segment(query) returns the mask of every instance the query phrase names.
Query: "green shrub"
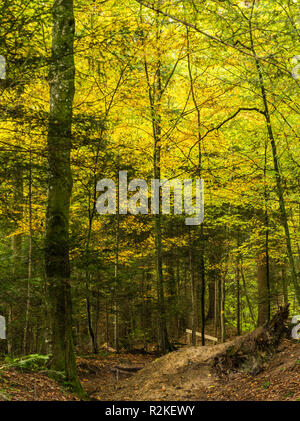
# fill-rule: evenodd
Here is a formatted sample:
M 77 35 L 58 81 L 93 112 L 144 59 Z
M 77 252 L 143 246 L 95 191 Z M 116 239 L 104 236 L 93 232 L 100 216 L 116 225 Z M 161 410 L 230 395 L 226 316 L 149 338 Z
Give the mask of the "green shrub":
M 46 367 L 50 357 L 49 355 L 31 354 L 30 355 L 19 357 L 14 357 L 6 356 L 5 359 L 6 364 L 1 368 L 5 368 L 12 367 L 27 370 L 32 370 L 34 371 L 43 369 Z

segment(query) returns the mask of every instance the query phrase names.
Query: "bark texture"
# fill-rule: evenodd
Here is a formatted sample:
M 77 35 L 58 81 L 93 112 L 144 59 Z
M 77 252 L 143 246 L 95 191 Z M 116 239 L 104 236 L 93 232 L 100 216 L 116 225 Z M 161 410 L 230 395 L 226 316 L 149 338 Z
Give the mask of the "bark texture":
M 53 7 L 53 23 L 50 80 L 50 112 L 48 132 L 48 189 L 45 242 L 45 264 L 52 314 L 51 318 L 52 324 L 52 369 L 65 372 L 67 379 L 78 392 L 83 392 L 77 375 L 72 333 L 69 249 L 69 211 L 72 186 L 72 178 L 70 164 L 72 109 L 74 93 L 74 76 L 75 72 L 73 47 L 75 26 L 73 11 L 73 0 L 55 0 Z

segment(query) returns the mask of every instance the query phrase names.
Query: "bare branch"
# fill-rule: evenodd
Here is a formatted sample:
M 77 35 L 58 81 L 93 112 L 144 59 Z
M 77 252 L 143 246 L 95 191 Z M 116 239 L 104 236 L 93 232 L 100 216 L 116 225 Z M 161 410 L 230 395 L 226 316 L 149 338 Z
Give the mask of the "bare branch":
M 160 14 L 174 21 L 182 24 L 187 27 L 192 29 L 210 39 L 215 42 L 226 46 L 234 49 L 240 52 L 241 54 L 255 58 L 251 52 L 244 51 L 243 49 L 238 48 L 238 44 L 242 45 L 244 48 L 249 49 L 247 46 L 245 46 L 238 41 L 233 44 L 227 42 L 221 39 L 202 30 L 195 25 L 188 22 L 182 19 L 170 14 L 159 9 L 152 4 L 146 1 L 142 0 L 134 0 L 139 4 Z M 262 57 L 255 57 L 259 60 L 265 62 L 278 68 L 282 71 L 289 74 L 291 73 L 277 64 L 273 63 L 266 59 Z

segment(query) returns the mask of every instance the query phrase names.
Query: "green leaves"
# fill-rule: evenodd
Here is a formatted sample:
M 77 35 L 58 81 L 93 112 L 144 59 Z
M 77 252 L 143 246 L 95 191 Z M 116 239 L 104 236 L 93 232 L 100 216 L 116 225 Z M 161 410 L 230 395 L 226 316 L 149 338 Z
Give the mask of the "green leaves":
M 40 370 L 46 367 L 50 357 L 50 355 L 30 354 L 30 355 L 19 357 L 14 357 L 6 356 L 5 359 L 6 364 L 5 365 L 1 367 L 1 369 L 5 369 L 9 367 L 12 367 L 20 369 L 29 370 Z

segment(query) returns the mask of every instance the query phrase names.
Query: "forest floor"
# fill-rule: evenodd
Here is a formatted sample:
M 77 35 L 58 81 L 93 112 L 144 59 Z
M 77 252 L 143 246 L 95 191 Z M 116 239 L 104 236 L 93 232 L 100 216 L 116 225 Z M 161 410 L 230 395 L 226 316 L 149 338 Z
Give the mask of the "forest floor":
M 241 401 L 245 400 L 260 401 L 293 401 L 300 400 L 300 343 L 284 339 L 278 351 L 266 365 L 263 371 L 255 376 L 239 372 L 220 378 L 213 373 L 205 362 L 214 352 L 215 346 L 197 347 L 184 347 L 177 351 L 160 358 L 147 354 L 113 353 L 83 356 L 77 358 L 79 375 L 83 385 L 90 399 L 95 400 L 170 400 L 187 401 L 191 400 L 204 401 Z M 40 400 L 57 401 L 77 400 L 78 399 L 57 382 L 41 372 L 26 372 L 13 368 L 0 370 L 0 400 L 5 401 L 21 400 L 34 401 Z M 140 369 L 133 375 L 131 369 Z

